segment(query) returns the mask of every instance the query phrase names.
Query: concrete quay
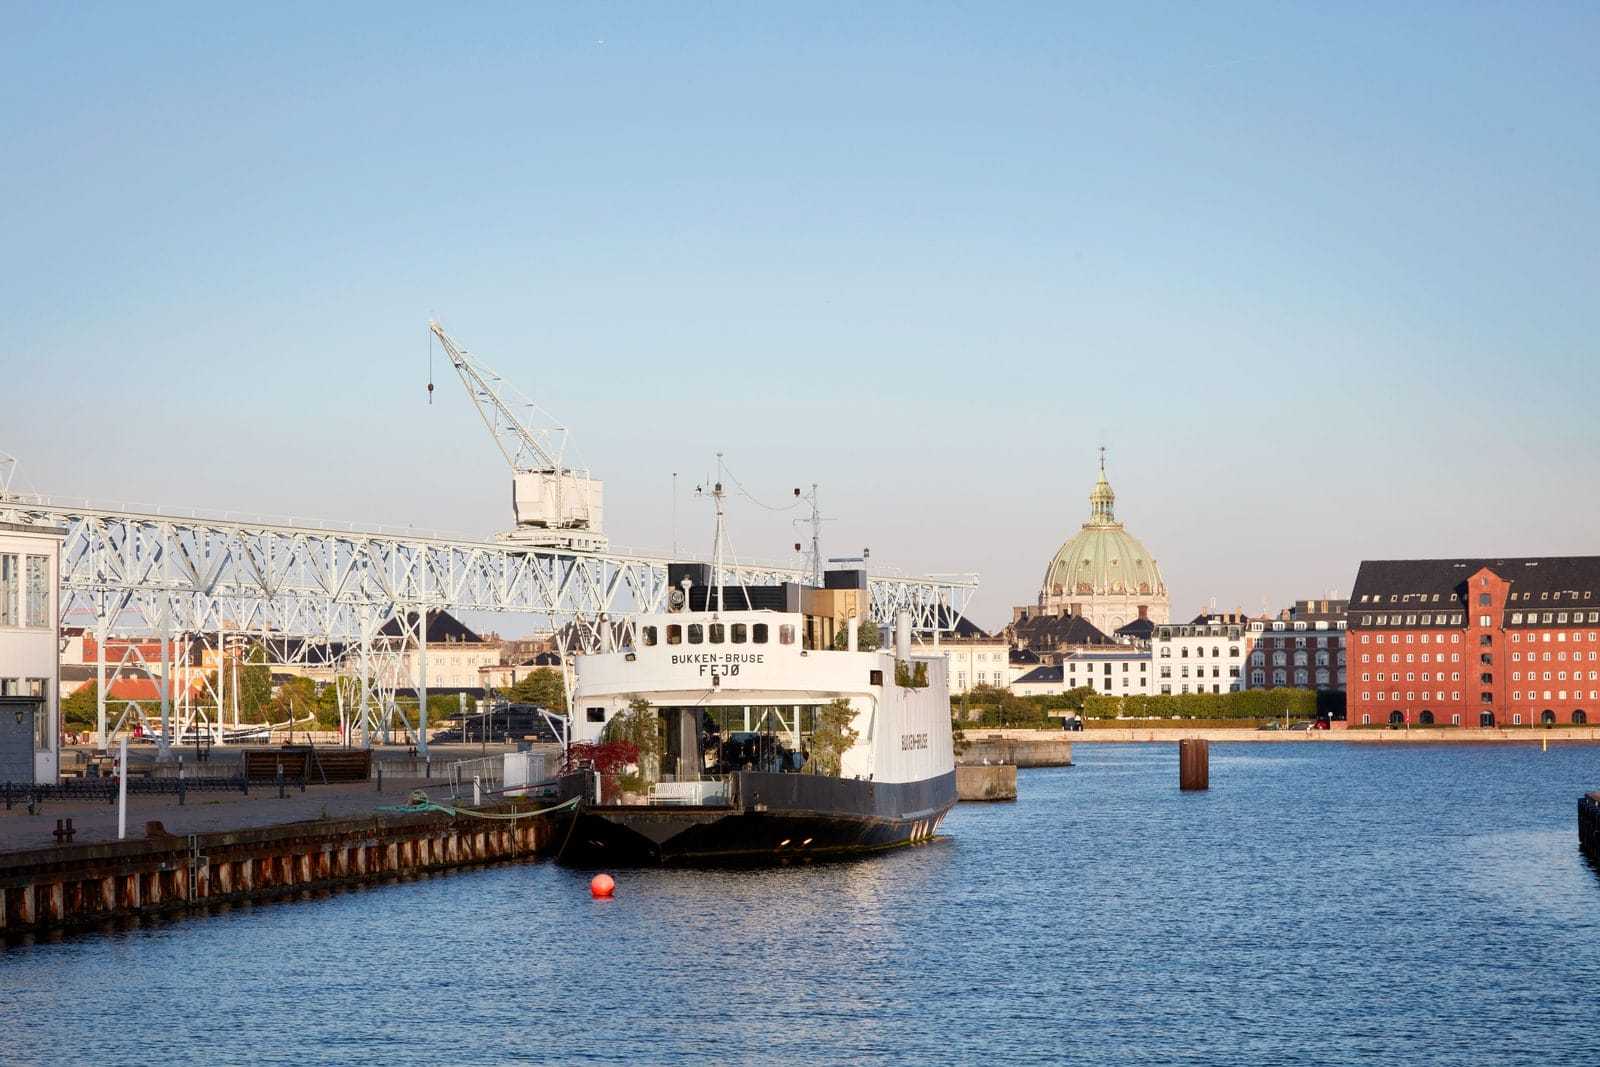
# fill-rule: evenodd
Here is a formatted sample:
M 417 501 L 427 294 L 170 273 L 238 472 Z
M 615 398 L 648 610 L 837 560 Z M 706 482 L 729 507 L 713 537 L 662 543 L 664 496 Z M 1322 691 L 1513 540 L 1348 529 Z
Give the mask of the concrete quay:
M 1011 801 L 1017 800 L 1017 767 L 1013 764 L 993 764 L 989 765 L 957 765 L 956 770 L 957 801 L 966 802 Z
M 1068 733 L 1054 729 L 1006 728 L 968 734 L 968 749 L 957 761 L 964 762 L 976 739 L 1001 739 L 1014 742 L 1048 742 L 1070 738 L 1067 748 L 1070 757 L 1070 744 L 1149 742 L 1173 743 L 1190 737 L 1218 742 L 1252 742 L 1388 744 L 1448 743 L 1600 744 L 1600 726 L 1576 726 L 1487 728 L 1414 727 L 1407 729 L 1259 730 L 1252 727 L 1195 728 L 1176 725 L 1169 727 L 1139 727 L 1087 726 L 1084 730 Z M 1041 764 L 1020 763 L 1023 767 Z
M 1072 739 L 1062 731 L 1036 730 L 984 730 L 967 732 L 964 741 L 957 743 L 956 763 L 958 767 L 1001 764 L 1024 768 L 1072 766 Z
M 1407 729 L 1260 730 L 1253 728 L 1210 728 L 1198 729 L 1176 726 L 1157 728 L 1090 727 L 1072 736 L 1077 743 L 1177 742 L 1188 737 L 1223 742 L 1339 743 L 1387 745 L 1444 743 L 1449 744 L 1491 743 L 1600 743 L 1600 727 L 1506 728 L 1461 728 L 1415 727 Z M 1047 735 L 1053 731 L 1036 731 Z

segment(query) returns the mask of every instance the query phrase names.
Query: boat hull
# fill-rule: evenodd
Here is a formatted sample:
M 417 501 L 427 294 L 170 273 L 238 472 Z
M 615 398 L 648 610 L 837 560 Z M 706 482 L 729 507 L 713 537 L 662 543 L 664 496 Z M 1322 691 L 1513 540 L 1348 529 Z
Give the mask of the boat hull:
M 662 865 L 761 864 L 847 858 L 913 844 L 930 839 L 956 800 L 954 772 L 933 779 L 912 783 L 888 784 L 796 774 L 743 773 L 735 776 L 732 802 L 722 806 L 581 804 L 562 829 L 560 862 L 576 867 Z

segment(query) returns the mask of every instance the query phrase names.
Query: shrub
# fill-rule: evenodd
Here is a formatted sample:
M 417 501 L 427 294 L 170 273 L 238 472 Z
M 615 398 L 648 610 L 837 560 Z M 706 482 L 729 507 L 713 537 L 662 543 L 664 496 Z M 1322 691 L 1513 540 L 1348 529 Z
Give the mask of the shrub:
M 1084 717 L 1099 719 L 1124 718 L 1252 719 L 1261 720 L 1279 718 L 1306 719 L 1315 718 L 1327 703 L 1317 690 L 1277 689 L 1219 693 L 1116 696 L 1094 695 L 1084 700 Z

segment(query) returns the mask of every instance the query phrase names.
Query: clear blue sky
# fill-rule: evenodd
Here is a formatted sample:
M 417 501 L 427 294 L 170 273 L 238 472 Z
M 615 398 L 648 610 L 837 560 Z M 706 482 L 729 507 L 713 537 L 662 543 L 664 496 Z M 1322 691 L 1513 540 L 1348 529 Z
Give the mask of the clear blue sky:
M 1180 615 L 1214 597 L 1250 609 L 1349 585 L 1362 556 L 1596 552 L 1600 303 L 1600 9 L 1593 5 L 733 5 L 681 5 L 506 7 L 61 5 L 8 6 L 0 58 L 0 220 L 3 224 L 0 449 L 18 455 L 27 484 L 52 492 L 491 531 L 509 521 L 507 473 L 452 377 L 426 402 L 428 314 L 564 418 L 608 491 L 608 530 L 619 544 L 668 544 L 673 470 L 690 482 L 721 448 L 744 485 L 771 498 L 822 482 L 832 552 L 860 547 L 909 570 L 981 570 L 977 620 L 992 624 L 1034 593 L 1047 558 L 1086 515 L 1097 444 L 1108 444 L 1120 515 L 1163 564 Z M 779 556 L 794 539 L 785 515 L 736 508 L 734 542 L 744 555 Z M 685 500 L 679 538 L 704 542 L 709 517 Z

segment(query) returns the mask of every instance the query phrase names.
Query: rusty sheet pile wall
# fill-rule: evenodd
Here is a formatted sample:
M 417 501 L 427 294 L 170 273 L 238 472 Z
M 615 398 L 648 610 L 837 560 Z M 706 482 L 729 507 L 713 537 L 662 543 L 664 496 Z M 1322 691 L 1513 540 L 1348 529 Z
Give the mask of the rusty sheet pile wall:
M 145 839 L 0 854 L 0 936 L 90 926 L 121 918 L 185 912 L 227 903 L 264 900 L 302 892 L 368 883 L 450 869 L 539 856 L 550 845 L 551 821 L 534 815 L 530 805 L 527 818 L 487 821 L 462 815 L 435 814 L 301 822 L 266 828 L 185 836 L 162 834 L 157 823 Z

